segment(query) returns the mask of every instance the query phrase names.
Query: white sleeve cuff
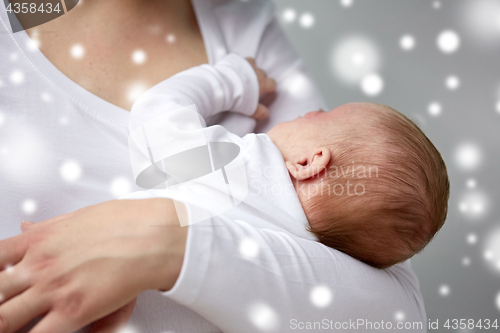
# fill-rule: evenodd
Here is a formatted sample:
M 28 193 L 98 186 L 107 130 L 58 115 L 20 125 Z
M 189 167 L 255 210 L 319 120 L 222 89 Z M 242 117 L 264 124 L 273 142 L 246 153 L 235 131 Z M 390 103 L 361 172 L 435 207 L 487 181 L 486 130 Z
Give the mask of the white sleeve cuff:
M 203 284 L 207 270 L 209 264 L 213 238 L 212 227 L 210 223 L 206 224 L 202 222 L 194 225 L 187 226 L 188 230 L 184 258 L 180 274 L 173 287 L 169 290 L 165 292 L 160 293 L 183 305 L 187 306 L 194 303 L 197 299 Z
M 258 105 L 259 97 L 259 85 L 257 76 L 253 68 L 247 60 L 241 56 L 234 53 L 231 53 L 215 64 L 215 68 L 228 79 L 228 83 L 232 85 L 232 96 L 229 97 L 233 100 L 233 104 L 230 110 L 249 116 L 253 115 Z

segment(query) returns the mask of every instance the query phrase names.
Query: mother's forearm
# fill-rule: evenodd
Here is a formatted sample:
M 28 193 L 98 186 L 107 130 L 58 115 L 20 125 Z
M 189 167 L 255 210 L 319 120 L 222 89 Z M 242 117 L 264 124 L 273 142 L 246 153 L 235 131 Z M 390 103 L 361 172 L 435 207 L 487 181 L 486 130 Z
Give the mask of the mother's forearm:
M 131 200 L 122 200 L 131 204 L 135 203 L 137 207 L 133 213 L 138 214 L 136 218 L 144 224 L 143 226 L 151 229 L 150 231 L 156 235 L 151 238 L 150 248 L 159 250 L 158 256 L 153 254 L 149 257 L 152 261 L 151 270 L 151 276 L 144 277 L 145 289 L 156 289 L 164 291 L 170 290 L 174 285 L 180 273 L 183 263 L 186 245 L 188 226 L 184 227 L 180 227 L 179 214 L 186 215 L 184 204 L 177 202 L 167 198 L 153 198 L 155 199 Z

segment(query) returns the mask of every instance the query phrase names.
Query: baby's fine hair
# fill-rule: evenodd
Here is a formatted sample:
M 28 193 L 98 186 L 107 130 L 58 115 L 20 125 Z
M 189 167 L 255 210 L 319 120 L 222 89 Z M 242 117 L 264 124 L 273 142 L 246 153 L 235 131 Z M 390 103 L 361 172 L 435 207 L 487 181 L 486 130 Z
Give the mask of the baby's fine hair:
M 308 215 L 310 226 L 309 230 L 316 235 L 321 243 L 341 251 L 374 267 L 385 268 L 408 259 L 425 247 L 445 222 L 449 196 L 449 181 L 445 164 L 440 154 L 429 139 L 412 121 L 392 108 L 376 104 L 370 104 L 376 114 L 368 119 L 366 125 L 349 127 L 345 133 L 333 134 L 335 143 L 330 146 L 332 153 L 332 161 L 322 176 L 321 189 L 312 199 Z

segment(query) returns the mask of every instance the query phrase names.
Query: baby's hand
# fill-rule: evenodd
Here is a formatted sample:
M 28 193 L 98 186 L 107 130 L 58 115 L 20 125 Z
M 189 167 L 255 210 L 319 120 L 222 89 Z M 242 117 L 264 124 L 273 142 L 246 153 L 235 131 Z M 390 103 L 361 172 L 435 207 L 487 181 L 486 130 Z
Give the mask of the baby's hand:
M 261 97 L 270 93 L 274 93 L 276 89 L 276 83 L 274 79 L 268 78 L 266 72 L 261 69 L 262 68 L 257 67 L 254 58 L 247 57 L 246 59 L 250 64 L 253 68 L 257 76 L 259 84 L 259 93 Z M 255 112 L 252 117 L 256 119 L 266 119 L 269 115 L 270 111 L 264 104 L 259 103 L 257 108 Z

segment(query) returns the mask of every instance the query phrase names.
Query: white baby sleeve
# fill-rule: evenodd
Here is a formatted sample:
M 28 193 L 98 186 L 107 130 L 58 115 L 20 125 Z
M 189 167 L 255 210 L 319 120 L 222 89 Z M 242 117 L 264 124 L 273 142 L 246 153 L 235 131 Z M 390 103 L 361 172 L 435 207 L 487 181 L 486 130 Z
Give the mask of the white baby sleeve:
M 398 322 L 395 313 L 404 313 L 406 322 L 416 323 L 407 332 L 425 332 L 426 323 L 425 312 L 417 280 L 408 262 L 397 265 L 385 270 L 376 269 L 315 241 L 306 240 L 283 232 L 267 229 L 255 228 L 247 215 L 248 221 L 231 220 L 223 216 L 219 216 L 189 227 L 184 261 L 180 275 L 173 288 L 163 294 L 196 312 L 225 332 L 292 332 L 305 328 L 305 323 L 319 323 L 320 326 L 310 331 L 369 332 L 383 321 L 385 326 L 376 332 L 393 332 Z
M 185 119 L 179 119 L 177 114 L 172 114 L 172 112 L 192 105 L 196 106 L 197 111 L 203 119 L 224 111 L 230 110 L 250 117 L 257 108 L 259 96 L 259 86 L 255 72 L 247 60 L 236 54 L 229 54 L 213 66 L 205 65 L 194 67 L 179 73 L 166 80 L 159 83 L 147 91 L 137 99 L 132 108 L 129 128 L 131 132 L 139 126 L 156 117 L 162 116 L 181 126 L 186 126 Z

